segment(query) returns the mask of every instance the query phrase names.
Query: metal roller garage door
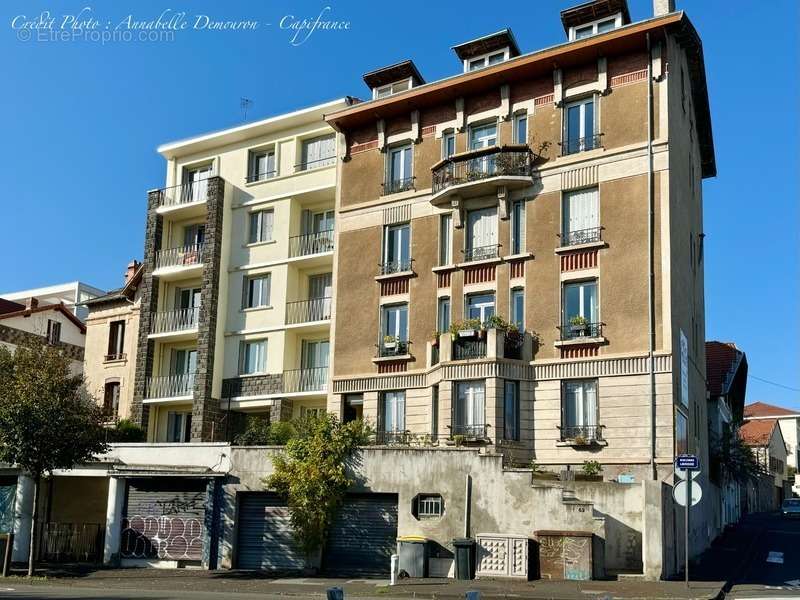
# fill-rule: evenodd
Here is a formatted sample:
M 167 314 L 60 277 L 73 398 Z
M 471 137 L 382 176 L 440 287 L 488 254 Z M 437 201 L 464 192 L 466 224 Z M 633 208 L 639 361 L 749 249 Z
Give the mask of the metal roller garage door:
M 237 523 L 237 568 L 244 569 L 279 571 L 298 571 L 303 569 L 305 565 L 302 551 L 297 548 L 293 537 L 290 520 L 290 514 L 285 501 L 273 493 L 246 493 L 241 495 L 240 499 Z
M 390 557 L 396 550 L 396 544 L 398 520 L 398 503 L 397 496 L 392 494 L 360 494 L 347 496 L 341 509 L 332 523 L 323 558 L 323 568 L 330 573 L 338 575 L 379 575 L 388 574 L 390 569 Z

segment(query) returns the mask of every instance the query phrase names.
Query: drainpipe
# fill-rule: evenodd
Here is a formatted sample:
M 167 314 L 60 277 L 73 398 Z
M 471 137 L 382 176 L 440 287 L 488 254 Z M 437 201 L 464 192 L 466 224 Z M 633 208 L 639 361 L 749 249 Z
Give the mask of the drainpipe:
M 648 365 L 650 388 L 650 416 L 651 458 L 650 462 L 652 479 L 657 480 L 656 453 L 656 391 L 654 365 L 655 337 L 654 275 L 654 188 L 653 165 L 653 92 L 651 41 L 649 31 L 646 36 L 648 60 L 647 65 L 648 96 L 647 109 L 647 147 L 648 207 L 648 347 Z

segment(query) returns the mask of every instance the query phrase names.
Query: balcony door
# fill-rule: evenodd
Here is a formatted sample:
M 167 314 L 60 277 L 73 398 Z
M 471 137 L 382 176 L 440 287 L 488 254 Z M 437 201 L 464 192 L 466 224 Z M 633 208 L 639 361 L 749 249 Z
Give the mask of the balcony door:
M 382 412 L 383 427 L 380 430 L 390 433 L 397 433 L 405 431 L 405 391 L 391 391 L 383 393 Z
M 483 124 L 485 125 L 473 126 L 470 129 L 470 150 L 478 150 L 484 148 L 495 146 L 497 143 L 497 123 Z M 482 174 L 486 174 L 494 172 L 495 162 L 495 155 L 483 156 L 472 160 L 470 170 L 475 173 Z
M 456 384 L 456 402 L 455 406 L 453 434 L 458 435 L 476 436 L 483 435 L 483 428 L 485 424 L 485 381 L 463 381 Z
M 383 269 L 388 273 L 410 270 L 410 228 L 408 223 L 404 224 L 387 226 L 385 236 L 385 247 L 384 251 L 386 267 L 389 269 Z
M 392 305 L 384 306 L 382 310 L 383 334 L 384 338 L 389 337 L 393 338 L 398 342 L 406 342 L 408 339 L 408 308 L 407 304 L 400 304 L 398 305 Z
M 573 153 L 593 149 L 594 145 L 594 103 L 593 98 L 588 98 L 569 104 L 566 109 L 565 129 L 564 136 L 567 148 L 567 153 Z
M 599 323 L 599 317 L 597 287 L 597 280 L 588 281 L 568 284 L 564 285 L 564 305 L 563 309 L 564 325 L 568 327 L 572 319 L 578 317 L 582 317 L 587 323 Z
M 184 246 L 189 247 L 196 247 L 202 245 L 204 241 L 205 225 L 201 224 L 186 226 L 184 232 Z
M 176 291 L 176 302 L 175 300 L 176 309 L 183 309 L 198 308 L 201 303 L 201 288 L 181 288 Z
M 595 435 L 595 428 L 597 424 L 597 383 L 593 380 L 584 380 L 580 381 L 567 381 L 564 385 L 563 414 L 563 425 L 565 429 L 562 434 L 567 438 L 582 437 L 589 439 L 593 439 Z
M 302 368 L 308 370 L 324 368 L 329 366 L 329 340 L 303 340 L 302 344 L 301 361 Z
M 326 273 L 309 277 L 309 288 L 308 295 L 310 311 L 310 320 L 316 321 L 329 319 L 331 314 L 332 278 L 332 273 Z
M 599 226 L 599 211 L 598 192 L 597 188 L 591 188 L 565 193 L 563 203 L 563 244 L 568 245 L 593 241 L 596 237 L 596 230 Z
M 197 364 L 197 349 L 177 349 L 172 351 L 171 358 L 171 363 L 170 370 L 171 374 L 176 376 L 193 374 L 196 372 Z
M 208 188 L 208 180 L 212 175 L 212 164 L 201 167 L 192 169 L 186 169 L 184 172 L 184 202 L 197 202 L 206 200 Z
M 467 220 L 467 261 L 495 257 L 497 250 L 497 210 L 493 207 L 470 211 Z
M 495 298 L 494 294 L 474 294 L 467 297 L 467 303 L 466 310 L 468 319 L 477 319 L 482 323 L 486 323 L 495 313 Z

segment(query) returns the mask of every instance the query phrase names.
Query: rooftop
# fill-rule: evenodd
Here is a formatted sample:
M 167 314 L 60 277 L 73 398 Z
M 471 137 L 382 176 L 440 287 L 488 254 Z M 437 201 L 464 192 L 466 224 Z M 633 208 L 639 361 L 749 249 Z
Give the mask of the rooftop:
M 741 438 L 747 446 L 752 446 L 762 447 L 768 445 L 772 436 L 773 431 L 777 423 L 777 419 L 763 419 L 765 420 L 746 421 L 739 430 Z
M 744 407 L 744 415 L 746 419 L 761 419 L 771 417 L 800 417 L 800 411 L 788 409 L 762 402 L 755 402 Z
M 517 57 L 520 53 L 519 47 L 510 28 L 506 28 L 499 31 L 456 45 L 452 47 L 459 59 L 464 60 L 504 48 L 509 47 L 510 51 L 510 57 Z
M 561 19 L 565 31 L 568 32 L 570 27 L 577 26 L 593 21 L 609 17 L 618 13 L 622 13 L 622 21 L 623 25 L 630 23 L 631 20 L 626 0 L 593 0 L 561 11 Z

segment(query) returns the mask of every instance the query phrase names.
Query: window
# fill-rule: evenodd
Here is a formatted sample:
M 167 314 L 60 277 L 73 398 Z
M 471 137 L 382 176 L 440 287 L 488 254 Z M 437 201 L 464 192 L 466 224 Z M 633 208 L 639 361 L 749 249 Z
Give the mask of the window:
M 311 230 L 306 233 L 320 233 L 333 231 L 334 227 L 335 218 L 333 209 L 323 211 L 311 214 Z
M 511 290 L 510 297 L 510 311 L 512 323 L 517 327 L 519 331 L 524 331 L 524 290 L 521 288 L 515 288 Z
M 257 341 L 242 341 L 240 344 L 239 371 L 241 375 L 247 375 L 263 373 L 266 371 L 266 362 L 267 340 L 261 340 Z
M 123 320 L 110 322 L 108 345 L 106 360 L 118 360 L 124 358 L 124 349 L 125 321 Z
M 302 161 L 299 166 L 301 170 L 308 170 L 328 166 L 335 164 L 335 135 L 328 135 L 303 141 L 302 146 Z
M 389 274 L 411 270 L 410 249 L 410 227 L 408 223 L 386 226 L 384 238 L 384 259 L 382 269 L 382 274 Z
M 517 201 L 512 204 L 511 221 L 511 255 L 521 254 L 524 250 L 525 216 L 525 205 L 523 201 Z
M 317 419 L 325 416 L 326 412 L 326 409 L 322 407 L 302 407 L 300 412 L 302 418 L 311 419 Z
M 463 381 L 456 384 L 456 400 L 452 433 L 456 435 L 463 435 L 469 437 L 485 438 L 485 381 Z
M 565 128 L 563 137 L 562 154 L 571 154 L 596 148 L 594 110 L 594 98 L 588 98 L 568 104 L 566 108 Z
M 212 175 L 212 165 L 210 164 L 204 166 L 187 169 L 183 171 L 182 202 L 201 202 L 207 200 L 208 190 L 208 180 Z
M 474 150 L 486 147 L 495 146 L 497 141 L 497 126 L 495 122 L 474 126 L 470 127 L 470 149 Z
M 441 215 L 440 224 L 439 264 L 442 266 L 452 264 L 452 215 L 450 214 Z
M 405 342 L 408 341 L 408 304 L 396 304 L 382 306 L 382 341 L 384 342 L 381 347 L 393 342 L 398 345 L 393 348 L 389 348 L 400 353 L 404 350 Z M 398 347 L 403 345 L 403 349 Z
M 685 454 L 689 452 L 688 437 L 688 425 L 687 418 L 681 411 L 676 411 L 675 416 L 675 454 Z
M 519 395 L 519 381 L 505 381 L 504 386 L 504 440 L 520 441 L 520 418 Z
M 605 33 L 612 30 L 616 28 L 616 24 L 615 19 L 610 19 L 597 23 L 597 34 Z
M 418 494 L 413 501 L 412 514 L 418 519 L 425 519 L 438 518 L 443 516 L 444 508 L 444 504 L 442 496 L 438 494 Z
M 563 193 L 562 246 L 569 246 L 600 241 L 601 233 L 599 223 L 599 197 L 597 187 Z
M 566 340 L 579 335 L 584 335 L 588 333 L 590 337 L 595 337 L 600 331 L 596 331 L 599 321 L 599 316 L 596 279 L 584 282 L 565 284 L 563 288 L 563 326 L 562 333 L 568 333 Z
M 439 385 L 433 385 L 431 392 L 431 434 L 434 439 L 436 439 L 438 432 L 439 397 Z
M 493 207 L 468 212 L 467 219 L 467 224 L 465 262 L 496 258 L 498 253 L 497 236 L 497 209 Z
M 262 242 L 272 241 L 273 237 L 274 211 L 270 209 L 251 212 L 249 215 L 249 233 L 248 242 L 252 244 Z
M 456 143 L 455 132 L 450 131 L 443 134 L 442 139 L 442 158 L 448 158 L 452 156 L 456 153 L 456 149 L 455 144 Z
M 391 148 L 388 153 L 388 167 L 387 178 L 384 187 L 384 193 L 389 194 L 407 190 L 412 188 L 413 179 L 412 162 L 413 151 L 411 144 Z
M 503 49 L 503 50 L 474 58 L 465 61 L 465 71 L 472 71 L 497 64 L 498 64 L 506 60 L 506 55 L 507 49 Z
M 270 300 L 270 274 L 248 277 L 244 277 L 243 309 L 269 306 Z
M 411 85 L 411 79 L 405 79 L 400 81 L 374 88 L 374 98 L 377 99 L 386 97 L 410 89 Z
M 198 247 L 202 245 L 204 241 L 205 225 L 201 224 L 195 224 L 184 227 L 184 245 L 187 247 Z
M 569 36 L 570 40 L 578 40 L 611 31 L 623 25 L 621 12 L 609 18 L 604 18 L 600 20 L 580 25 L 580 26 L 570 28 Z
M 468 295 L 467 300 L 466 312 L 468 319 L 479 319 L 481 323 L 486 323 L 490 317 L 495 314 L 495 295 L 490 293 L 488 294 L 480 294 Z
M 104 388 L 103 411 L 104 415 L 108 417 L 116 417 L 118 414 L 120 395 L 120 381 L 110 381 L 105 384 Z
M 329 349 L 330 347 L 329 340 L 302 340 L 301 361 L 302 368 L 310 370 L 317 369 L 323 369 L 329 367 Z
M 405 391 L 391 391 L 383 393 L 382 414 L 383 426 L 380 431 L 392 433 L 397 433 L 405 431 Z
M 46 336 L 48 345 L 54 345 L 58 344 L 61 340 L 60 333 L 61 335 L 61 323 L 50 319 L 48 319 L 47 326 L 47 332 Z
M 195 373 L 197 365 L 197 353 L 196 349 L 177 349 L 172 351 L 171 356 L 171 361 L 170 370 L 173 375 L 191 375 Z
M 528 120 L 527 113 L 520 113 L 514 116 L 514 141 L 518 144 L 527 144 L 527 128 Z
M 167 428 L 167 442 L 174 443 L 184 443 L 191 441 L 191 424 L 192 416 L 190 412 L 176 412 L 168 411 Z
M 438 299 L 437 322 L 437 332 L 445 332 L 449 330 L 451 321 L 450 298 L 448 297 L 441 297 Z
M 259 150 L 257 151 L 251 151 L 249 155 L 249 162 L 247 182 L 262 181 L 276 176 L 275 159 L 275 154 L 274 150 Z
M 571 440 L 577 438 L 583 438 L 587 440 L 599 439 L 597 427 L 597 380 L 576 380 L 564 382 L 563 387 L 562 420 L 562 439 Z
M 575 39 L 582 39 L 593 35 L 593 26 L 589 25 L 590 26 L 586 26 L 580 27 L 575 29 L 575 34 L 574 32 Z

